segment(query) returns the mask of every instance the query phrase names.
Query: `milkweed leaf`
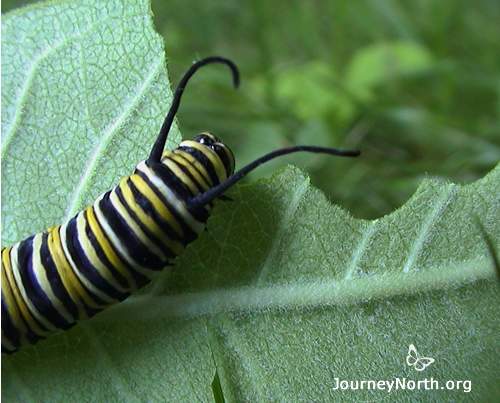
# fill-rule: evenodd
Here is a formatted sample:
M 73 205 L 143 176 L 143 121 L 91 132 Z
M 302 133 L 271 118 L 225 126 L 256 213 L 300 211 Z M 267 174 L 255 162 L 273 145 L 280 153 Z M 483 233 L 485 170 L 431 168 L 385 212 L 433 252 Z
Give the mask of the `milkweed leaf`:
M 127 175 L 139 160 L 145 159 L 170 103 L 171 92 L 166 81 L 165 59 L 161 37 L 154 31 L 148 2 L 102 1 L 62 1 L 48 5 L 38 4 L 6 14 L 2 22 L 2 181 L 4 188 L 2 195 L 2 209 L 10 214 L 2 214 L 2 241 L 8 244 L 59 223 L 62 219 L 70 217 L 116 183 L 117 175 Z M 175 131 L 169 140 L 171 146 L 180 140 Z M 16 191 L 6 187 L 15 183 Z

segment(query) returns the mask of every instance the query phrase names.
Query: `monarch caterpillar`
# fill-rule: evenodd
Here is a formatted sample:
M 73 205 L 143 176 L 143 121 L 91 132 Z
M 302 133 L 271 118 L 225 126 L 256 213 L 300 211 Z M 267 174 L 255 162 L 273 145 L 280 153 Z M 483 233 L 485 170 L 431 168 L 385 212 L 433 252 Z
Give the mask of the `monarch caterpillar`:
M 131 293 L 147 284 L 167 265 L 172 265 L 175 258 L 182 254 L 187 244 L 195 240 L 203 230 L 214 202 L 218 198 L 224 198 L 223 193 L 256 167 L 279 156 L 301 151 L 351 157 L 359 155 L 358 151 L 341 150 L 311 146 L 298 146 L 280 149 L 260 157 L 234 174 L 235 161 L 232 151 L 212 133 L 201 133 L 192 140 L 183 141 L 173 151 L 164 151 L 166 140 L 179 106 L 182 94 L 188 81 L 199 68 L 208 64 L 219 63 L 229 66 L 235 88 L 239 83 L 239 71 L 232 61 L 219 57 L 210 57 L 194 63 L 181 79 L 174 94 L 172 103 L 148 158 L 137 165 L 133 174 L 122 179 L 117 186 L 98 197 L 93 204 L 63 223 L 5 248 L 1 251 L 2 285 L 2 353 L 12 353 L 25 346 L 32 345 L 58 331 L 65 330 L 128 297 Z

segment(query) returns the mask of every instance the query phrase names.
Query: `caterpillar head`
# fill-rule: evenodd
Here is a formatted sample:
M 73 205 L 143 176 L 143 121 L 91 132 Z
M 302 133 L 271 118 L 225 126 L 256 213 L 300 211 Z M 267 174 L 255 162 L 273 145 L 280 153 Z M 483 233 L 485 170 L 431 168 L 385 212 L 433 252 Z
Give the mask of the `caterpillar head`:
M 219 176 L 221 182 L 234 173 L 235 165 L 235 159 L 233 153 L 230 148 L 217 137 L 211 133 L 207 132 L 203 132 L 198 135 L 191 141 L 184 141 L 180 143 L 181 148 L 185 143 L 189 143 L 190 146 L 194 146 L 191 144 L 194 142 L 204 147 L 204 151 L 210 159 L 215 154 L 220 160 L 225 170 L 225 177 Z

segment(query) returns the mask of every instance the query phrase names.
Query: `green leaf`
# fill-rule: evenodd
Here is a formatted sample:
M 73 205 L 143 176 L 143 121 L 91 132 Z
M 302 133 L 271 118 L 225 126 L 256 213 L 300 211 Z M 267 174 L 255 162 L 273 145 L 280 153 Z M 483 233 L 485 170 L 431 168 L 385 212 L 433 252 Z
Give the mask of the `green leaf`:
M 212 391 L 215 402 L 216 403 L 225 403 L 224 393 L 222 387 L 220 380 L 220 379 L 217 368 L 216 368 L 212 383 Z
M 320 61 L 315 61 L 294 69 L 289 69 L 278 76 L 276 80 L 276 97 L 278 102 L 284 105 L 284 110 L 290 109 L 298 118 L 306 121 L 319 118 L 323 116 L 334 117 L 343 122 L 348 122 L 353 119 L 355 112 L 355 106 L 352 101 L 345 93 L 339 84 L 342 81 L 332 66 Z
M 99 194 L 116 184 L 118 176 L 129 174 L 136 163 L 147 156 L 154 138 L 170 104 L 171 94 L 166 77 L 164 52 L 161 37 L 154 31 L 148 1 L 101 1 L 59 2 L 48 5 L 38 4 L 6 15 L 2 24 L 2 180 L 4 187 L 2 194 L 2 241 L 8 244 L 42 230 L 74 214 Z M 171 147 L 178 142 L 179 136 L 174 132 L 170 139 Z M 17 186 L 13 190 L 5 191 L 10 184 Z
M 500 165 L 487 176 L 469 185 L 444 184 L 428 178 L 408 202 L 392 214 L 374 221 L 357 220 L 327 200 L 297 168 L 284 168 L 268 180 L 233 188 L 228 194 L 234 201 L 217 204 L 205 233 L 189 247 L 177 264 L 139 294 L 70 330 L 2 359 L 2 398 L 6 401 L 157 401 L 214 402 L 214 372 L 226 401 L 410 401 L 492 401 L 499 398 L 500 354 L 500 293 L 490 252 L 500 246 Z M 147 155 L 169 103 L 161 40 L 153 30 L 148 3 L 82 1 L 38 5 L 4 16 L 2 60 L 2 196 L 3 244 L 10 244 L 69 216 L 133 170 L 134 164 Z M 444 388 L 447 381 L 471 381 L 471 390 L 411 390 L 335 390 L 335 378 L 350 380 L 436 379 Z M 436 361 L 421 373 L 405 363 L 409 345 L 414 344 L 420 354 Z
M 360 100 L 367 101 L 371 100 L 373 97 L 372 91 L 375 86 L 383 84 L 385 82 L 393 82 L 405 76 L 415 76 L 427 72 L 434 66 L 434 62 L 431 53 L 419 43 L 407 42 L 388 42 L 390 43 L 374 44 L 363 48 L 357 52 L 351 61 L 348 67 L 346 76 L 347 86 Z

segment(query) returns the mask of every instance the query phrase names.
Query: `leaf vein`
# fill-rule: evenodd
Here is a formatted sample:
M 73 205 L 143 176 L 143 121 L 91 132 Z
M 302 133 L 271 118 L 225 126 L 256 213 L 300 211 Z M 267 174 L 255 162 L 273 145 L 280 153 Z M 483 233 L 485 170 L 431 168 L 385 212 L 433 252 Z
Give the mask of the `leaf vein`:
M 275 235 L 272 238 L 273 240 L 259 274 L 256 280 L 256 284 L 262 284 L 267 275 L 272 268 L 271 263 L 278 252 L 278 247 L 285 231 L 287 230 L 301 199 L 307 190 L 309 181 L 305 178 L 292 195 L 292 199 L 286 208 Z
M 437 199 L 436 199 L 425 220 L 423 220 L 423 224 L 409 251 L 407 260 L 403 269 L 404 274 L 410 272 L 414 267 L 414 265 L 418 258 L 434 225 L 440 220 L 440 213 L 447 205 L 456 187 L 452 185 L 442 188 L 443 190 Z
M 153 65 L 148 74 L 143 81 L 135 96 L 131 98 L 127 104 L 123 106 L 122 111 L 112 123 L 108 126 L 89 159 L 85 167 L 78 183 L 71 197 L 66 214 L 66 219 L 72 217 L 79 209 L 82 203 L 83 190 L 92 177 L 95 171 L 97 166 L 114 135 L 125 121 L 129 115 L 131 110 L 135 108 L 142 98 L 142 95 L 154 80 L 163 67 L 163 58 L 159 57 L 156 64 Z

